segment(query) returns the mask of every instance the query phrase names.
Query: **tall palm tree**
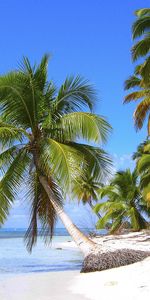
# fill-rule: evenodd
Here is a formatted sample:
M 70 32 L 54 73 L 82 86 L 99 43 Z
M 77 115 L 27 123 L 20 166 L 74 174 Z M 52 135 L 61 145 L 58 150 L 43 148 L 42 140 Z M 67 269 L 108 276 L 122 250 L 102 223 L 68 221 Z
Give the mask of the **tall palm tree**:
M 144 80 L 149 82 L 150 70 L 150 8 L 142 8 L 144 9 L 140 9 L 135 12 L 137 18 L 135 22 L 133 23 L 132 30 L 133 40 L 134 40 L 136 41 L 132 49 L 132 55 L 133 61 L 135 61 L 140 58 L 144 58 L 145 59 L 144 62 L 141 66 L 141 70 L 140 70 Z M 138 41 L 137 41 L 136 40 L 138 37 Z
M 138 179 L 137 171 L 136 170 L 132 172 L 128 169 L 124 171 L 117 172 L 115 176 L 112 180 L 109 185 L 101 189 L 101 198 L 107 197 L 107 201 L 95 205 L 95 212 L 100 211 L 104 214 L 102 218 L 97 222 L 97 228 L 100 229 L 105 227 L 109 222 L 110 228 L 110 232 L 113 233 L 118 230 L 121 226 L 127 222 L 129 223 L 131 228 L 138 230 L 143 228 L 147 228 L 148 224 L 144 217 L 144 213 L 150 218 L 150 211 L 147 207 L 142 197 L 139 186 Z
M 31 207 L 31 219 L 29 227 L 26 234 L 26 241 L 28 249 L 31 250 L 37 239 L 38 229 L 38 219 L 40 222 L 43 235 L 52 237 L 56 216 L 59 216 L 67 230 L 84 254 L 90 253 L 91 249 L 95 249 L 95 244 L 82 233 L 72 222 L 63 209 L 63 198 L 72 190 L 72 185 L 77 184 L 77 179 L 91 169 L 95 168 L 97 174 L 101 173 L 102 165 L 106 173 L 109 168 L 109 160 L 107 154 L 102 151 L 99 147 L 89 146 L 89 142 L 99 143 L 107 140 L 107 136 L 111 128 L 107 121 L 102 117 L 91 113 L 95 99 L 95 92 L 92 87 L 86 81 L 79 77 L 68 77 L 62 85 L 58 92 L 52 82 L 48 80 L 47 73 L 48 57 L 46 54 L 38 65 L 31 66 L 28 58 L 24 58 L 19 70 L 0 77 L 0 142 L 4 149 L 0 156 L 0 166 L 3 173 L 3 177 L 0 182 L 0 221 L 2 225 L 9 214 L 9 210 L 13 203 L 22 182 L 26 183 L 25 191 L 27 199 L 30 199 Z M 80 138 L 87 141 L 86 145 L 79 142 Z M 91 112 L 86 112 L 88 108 Z
M 140 175 L 140 186 L 143 193 L 143 195 L 146 200 L 148 204 L 149 207 L 150 205 L 150 142 L 148 139 L 147 141 L 139 145 L 137 152 L 134 155 L 134 159 L 136 160 L 137 164 L 137 169 Z
M 135 70 L 135 72 L 133 76 L 129 77 L 130 78 L 125 81 L 125 90 L 135 89 L 133 91 L 128 94 L 125 98 L 124 103 L 128 103 L 132 101 L 136 101 L 140 100 L 140 102 L 137 106 L 133 116 L 134 116 L 135 127 L 137 131 L 138 130 L 142 128 L 144 123 L 147 118 L 148 120 L 147 128 L 148 134 L 149 137 L 150 135 L 150 84 L 144 82 L 143 78 L 140 73 L 140 66 L 137 66 Z

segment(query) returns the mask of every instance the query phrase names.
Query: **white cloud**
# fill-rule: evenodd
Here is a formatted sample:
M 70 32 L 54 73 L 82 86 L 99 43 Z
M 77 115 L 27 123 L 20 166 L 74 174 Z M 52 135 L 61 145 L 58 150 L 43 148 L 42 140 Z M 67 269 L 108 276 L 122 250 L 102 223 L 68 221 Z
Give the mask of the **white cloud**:
M 129 168 L 132 170 L 134 169 L 135 165 L 135 161 L 133 161 L 132 156 L 132 154 L 124 154 L 120 156 L 115 153 L 114 152 L 113 157 L 115 171 L 120 169 L 124 169 Z

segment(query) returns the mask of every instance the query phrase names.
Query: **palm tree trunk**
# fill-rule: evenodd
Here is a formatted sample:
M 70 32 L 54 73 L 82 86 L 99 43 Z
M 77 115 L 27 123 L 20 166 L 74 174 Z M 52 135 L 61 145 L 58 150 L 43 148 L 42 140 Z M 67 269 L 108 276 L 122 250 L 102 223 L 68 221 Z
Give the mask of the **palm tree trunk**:
M 59 217 L 70 235 L 73 239 L 84 255 L 85 256 L 86 256 L 90 253 L 95 251 L 97 247 L 97 244 L 95 243 L 86 236 L 78 229 L 76 225 L 74 225 L 69 217 L 59 205 L 58 206 L 57 200 L 46 179 L 47 178 L 43 176 L 39 176 L 40 183 L 41 183 L 45 190 L 56 212 Z

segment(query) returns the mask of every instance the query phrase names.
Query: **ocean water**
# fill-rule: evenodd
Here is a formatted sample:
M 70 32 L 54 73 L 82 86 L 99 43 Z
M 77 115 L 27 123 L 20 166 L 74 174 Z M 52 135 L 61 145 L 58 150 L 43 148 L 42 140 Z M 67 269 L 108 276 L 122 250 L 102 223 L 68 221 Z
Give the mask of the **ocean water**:
M 51 244 L 45 245 L 42 238 L 38 236 L 38 241 L 31 254 L 28 253 L 25 246 L 23 237 L 24 235 L 24 230 L 20 230 L 0 230 L 0 275 L 18 273 L 23 273 L 46 272 L 56 271 L 73 270 L 77 270 L 81 268 L 83 258 L 81 252 L 75 249 L 67 248 L 66 250 L 63 245 L 64 241 L 68 243 L 73 240 L 71 238 L 64 229 L 56 229 L 55 235 Z

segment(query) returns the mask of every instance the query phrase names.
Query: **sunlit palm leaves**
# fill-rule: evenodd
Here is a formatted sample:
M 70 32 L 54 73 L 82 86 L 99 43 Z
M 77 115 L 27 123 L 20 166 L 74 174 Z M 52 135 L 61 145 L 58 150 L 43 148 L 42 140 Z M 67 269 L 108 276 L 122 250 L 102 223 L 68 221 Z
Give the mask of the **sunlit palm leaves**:
M 98 143 L 106 141 L 111 128 L 107 121 L 102 117 L 91 113 L 95 102 L 96 96 L 95 91 L 91 85 L 81 77 L 68 77 L 58 91 L 53 83 L 48 81 L 47 74 L 48 56 L 45 55 L 38 66 L 36 65 L 32 66 L 27 58 L 24 58 L 18 70 L 0 77 L 0 106 L 1 110 L 0 133 L 0 143 L 4 147 L 3 151 L 0 155 L 0 166 L 3 177 L 0 183 L 0 224 L 4 222 L 9 212 L 9 208 L 16 197 L 19 186 L 23 181 L 26 186 L 25 191 L 28 187 L 27 197 L 30 201 L 31 207 L 31 222 L 26 236 L 28 249 L 31 250 L 33 244 L 35 244 L 38 231 L 38 219 L 42 228 L 42 232 L 45 236 L 47 232 L 52 236 L 56 216 L 52 205 L 39 180 L 40 175 L 45 176 L 50 188 L 54 194 L 58 202 L 62 206 L 62 195 L 72 191 L 73 186 L 77 184 L 79 177 L 84 178 L 87 171 L 95 175 L 101 180 L 104 176 L 107 177 L 110 170 L 111 161 L 107 154 L 101 149 L 95 146 L 89 146 L 90 142 Z M 89 145 L 80 143 L 82 138 Z
M 136 41 L 132 49 L 132 56 L 134 61 L 138 59 L 139 58 L 144 57 L 145 59 L 141 69 L 141 73 L 144 78 L 145 82 L 149 82 L 150 68 L 150 56 L 149 58 L 150 50 L 150 10 L 149 8 L 145 8 L 143 9 L 137 10 L 136 13 L 137 18 L 133 25 L 132 29 L 133 37 L 134 40 L 138 38 L 140 38 L 140 40 Z
M 125 81 L 125 89 L 128 90 L 132 88 L 134 88 L 134 91 L 128 94 L 125 98 L 124 103 L 128 103 L 132 101 L 136 101 L 140 100 L 140 103 L 138 104 L 134 113 L 134 117 L 135 127 L 137 130 L 142 128 L 144 123 L 147 118 L 148 120 L 148 126 L 147 124 L 148 135 L 150 135 L 150 120 L 149 116 L 150 110 L 150 90 L 149 85 L 145 84 L 142 77 L 137 69 L 135 71 L 135 75 L 130 77 L 130 78 Z
M 121 225 L 127 222 L 134 230 L 138 230 L 142 228 L 147 228 L 148 224 L 144 217 L 144 214 L 150 216 L 150 212 L 148 208 L 147 210 L 146 204 L 143 199 L 140 190 L 138 182 L 138 176 L 135 170 L 132 174 L 129 169 L 116 173 L 115 177 L 111 180 L 110 185 L 100 189 L 100 194 L 101 198 L 107 197 L 107 201 L 102 203 L 97 204 L 95 207 L 95 213 L 100 211 L 103 216 L 97 223 L 97 228 L 101 229 L 102 228 L 106 227 L 109 222 L 110 225 L 110 232 L 112 233 L 119 229 Z
M 143 192 L 144 197 L 146 200 L 148 204 L 149 207 L 150 205 L 150 142 L 148 141 L 144 142 L 146 143 L 141 144 L 138 148 L 137 152 L 134 155 L 134 159 L 136 159 L 137 163 L 137 169 L 140 175 L 140 185 Z

